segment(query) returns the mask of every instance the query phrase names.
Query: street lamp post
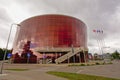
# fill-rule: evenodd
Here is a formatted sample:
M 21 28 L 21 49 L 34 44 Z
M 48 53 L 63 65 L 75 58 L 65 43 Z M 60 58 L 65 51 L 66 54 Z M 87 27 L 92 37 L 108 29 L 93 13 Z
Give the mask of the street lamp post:
M 72 49 L 72 53 L 74 54 L 74 50 L 73 45 L 72 43 L 71 47 Z M 74 55 L 73 56 L 73 63 L 75 63 L 75 55 Z
M 12 29 L 13 25 L 21 26 L 18 24 L 13 23 L 12 25 L 11 23 L 11 25 L 8 37 L 6 46 L 4 55 L 3 60 L 1 63 L 0 75 L 1 74 L 3 73 L 3 67 L 6 56 L 7 52 L 7 50 L 9 42 Z

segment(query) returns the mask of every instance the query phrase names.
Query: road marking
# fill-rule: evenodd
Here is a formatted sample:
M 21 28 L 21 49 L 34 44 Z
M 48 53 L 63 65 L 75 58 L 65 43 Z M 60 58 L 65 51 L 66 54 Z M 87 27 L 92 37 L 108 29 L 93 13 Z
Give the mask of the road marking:
M 80 70 L 75 73 L 79 73 L 83 71 L 84 70 Z
M 0 74 L 0 76 L 6 76 L 8 74 Z

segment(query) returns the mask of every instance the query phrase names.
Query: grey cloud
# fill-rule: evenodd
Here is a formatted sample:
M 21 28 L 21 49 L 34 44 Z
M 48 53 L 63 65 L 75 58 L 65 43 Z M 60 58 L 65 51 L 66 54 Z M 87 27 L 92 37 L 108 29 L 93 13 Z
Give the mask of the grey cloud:
M 42 1 L 38 0 L 29 0 L 29 4 L 27 0 L 22 0 L 17 2 L 21 2 L 22 6 L 24 4 L 25 7 L 29 8 L 30 12 L 34 13 L 32 12 L 36 11 L 34 12 L 38 11 L 38 12 L 42 10 L 45 12 L 43 13 L 51 13 L 51 10 L 53 10 L 52 14 L 53 13 L 58 13 L 71 15 L 76 17 L 84 21 L 87 25 L 90 33 L 88 34 L 92 36 L 91 32 L 93 28 L 94 29 L 101 29 L 101 27 L 105 30 L 105 34 L 107 31 L 107 33 L 111 33 L 111 32 L 114 28 L 116 23 L 115 23 L 112 25 L 110 25 L 110 22 L 112 18 L 113 14 L 115 14 L 116 11 L 118 6 L 120 5 L 120 1 L 118 0 L 105 0 L 107 1 L 103 0 L 83 0 L 85 1 L 81 0 L 59 0 L 61 1 L 56 0 L 50 1 L 52 0 L 46 0 Z M 111 26 L 115 25 L 114 26 L 114 27 Z M 105 36 L 106 38 L 106 35 Z
M 9 25 L 12 21 L 12 20 L 9 16 L 4 8 L 0 8 L 0 37 L 4 38 L 2 37 L 4 37 L 6 32 L 9 32 L 7 31 L 9 26 Z
M 4 22 L 7 23 L 11 21 L 10 17 L 8 16 L 7 12 L 4 8 L 0 8 L 0 22 Z
M 7 13 L 7 10 L 6 12 L 5 8 L 0 7 L 0 44 L 4 44 L 3 43 L 4 42 L 5 43 L 7 39 L 8 35 L 7 37 L 8 31 L 9 24 L 13 21 L 12 20 Z M 0 45 L 0 46 L 1 46 L 2 45 Z M 1 43 L 1 42 L 2 42 L 2 43 Z
M 120 35 L 119 29 L 119 25 L 120 25 L 119 21 L 116 22 L 117 17 L 116 14 L 117 11 L 120 6 L 120 0 L 58 0 L 60 1 L 56 0 L 13 0 L 15 1 L 22 6 L 27 9 L 30 14 L 31 12 L 31 16 L 38 14 L 46 14 L 48 13 L 52 14 L 56 13 L 61 14 L 65 14 L 76 17 L 80 19 L 84 22 L 85 22 L 88 27 L 88 37 L 90 41 L 89 41 L 88 45 L 90 46 L 94 46 L 94 42 L 96 38 L 95 34 L 93 33 L 93 29 L 100 29 L 104 30 L 104 33 L 102 37 L 105 39 L 109 39 L 111 36 L 112 35 L 114 36 L 116 34 Z

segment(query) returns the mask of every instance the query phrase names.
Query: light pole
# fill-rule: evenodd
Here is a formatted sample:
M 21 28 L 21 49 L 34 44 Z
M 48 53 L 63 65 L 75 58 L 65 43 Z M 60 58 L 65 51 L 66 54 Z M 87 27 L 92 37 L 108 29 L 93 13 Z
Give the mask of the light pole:
M 72 54 L 74 54 L 74 52 L 73 43 L 71 46 L 72 50 Z M 75 55 L 73 55 L 73 63 L 75 63 Z
M 8 45 L 9 43 L 11 33 L 13 25 L 21 26 L 18 24 L 13 23 L 12 25 L 11 23 L 11 25 L 8 37 L 6 46 L 4 55 L 3 60 L 1 63 L 0 75 L 1 74 L 2 74 L 4 62 L 6 57 Z

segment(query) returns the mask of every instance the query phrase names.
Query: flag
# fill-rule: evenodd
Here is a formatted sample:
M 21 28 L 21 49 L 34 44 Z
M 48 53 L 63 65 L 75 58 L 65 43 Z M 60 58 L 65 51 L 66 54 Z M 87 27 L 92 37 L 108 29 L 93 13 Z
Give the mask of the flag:
M 97 33 L 100 33 L 100 30 L 97 30 Z
M 97 33 L 103 33 L 103 30 L 96 30 Z
M 96 30 L 93 30 L 93 32 L 96 32 Z
M 94 28 L 93 32 L 102 33 L 103 33 L 103 30 L 98 30 L 100 29 L 96 30 Z

